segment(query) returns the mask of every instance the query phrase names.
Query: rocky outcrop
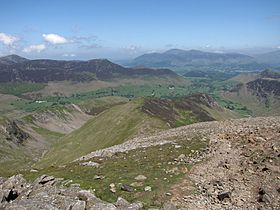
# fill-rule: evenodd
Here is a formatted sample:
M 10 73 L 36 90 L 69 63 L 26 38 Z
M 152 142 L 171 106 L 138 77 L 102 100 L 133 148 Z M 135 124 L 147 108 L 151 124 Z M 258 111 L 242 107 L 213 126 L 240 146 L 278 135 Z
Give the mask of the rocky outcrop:
M 143 207 L 142 203 L 138 202 L 130 204 L 129 202 L 122 198 L 118 198 L 115 204 L 110 203 L 103 201 L 95 196 L 91 191 L 82 189 L 78 187 L 63 187 L 61 179 L 57 179 L 51 176 L 43 175 L 35 180 L 33 183 L 27 183 L 22 175 L 16 175 L 6 179 L 0 177 L 0 209 L 19 210 L 19 209 L 34 210 L 42 209 L 47 210 L 63 209 L 68 210 L 129 210 L 127 209 L 136 210 L 140 209 Z
M 276 80 L 264 79 L 259 79 L 252 81 L 248 83 L 247 84 L 247 88 L 253 91 L 257 96 L 262 97 L 266 97 L 268 93 L 269 94 L 273 94 L 276 96 L 280 96 L 280 81 Z
M 272 96 L 280 97 L 280 81 L 272 79 L 257 79 L 253 81 L 247 83 L 247 89 L 252 92 L 252 94 L 257 96 L 260 101 L 264 101 L 265 104 L 268 108 L 269 106 L 270 101 L 269 97 Z
M 216 120 L 201 106 L 205 106 L 209 108 L 214 110 L 223 111 L 223 108 L 219 106 L 217 102 L 210 96 L 206 94 L 196 94 L 178 99 L 163 99 L 153 98 L 145 99 L 144 105 L 141 107 L 142 111 L 152 116 L 157 117 L 168 123 L 172 127 L 176 127 L 176 121 L 181 119 L 185 117 L 192 118 L 196 122 L 209 121 Z M 188 112 L 188 116 L 182 116 L 181 112 L 184 113 Z
M 6 126 L 6 139 L 12 141 L 17 144 L 21 144 L 26 140 L 28 139 L 29 135 L 29 134 L 24 131 L 19 127 L 17 122 L 15 121 L 9 121 Z

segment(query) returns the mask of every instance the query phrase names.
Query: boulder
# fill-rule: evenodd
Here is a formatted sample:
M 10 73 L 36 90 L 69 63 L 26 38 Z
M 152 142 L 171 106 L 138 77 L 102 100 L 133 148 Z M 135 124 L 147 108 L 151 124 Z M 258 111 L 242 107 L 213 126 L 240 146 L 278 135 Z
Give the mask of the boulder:
M 224 192 L 219 194 L 218 194 L 217 198 L 221 201 L 222 201 L 227 198 L 230 198 L 231 193 L 229 192 Z
M 165 202 L 162 208 L 162 210 L 177 210 L 176 206 L 170 202 L 166 202 L 166 204 Z
M 120 197 L 118 197 L 116 204 L 115 202 L 115 206 L 116 206 L 118 210 L 138 210 L 142 208 L 143 208 L 143 204 L 140 202 L 130 204 L 129 202 L 124 199 Z
M 42 176 L 36 179 L 34 183 L 38 185 L 38 184 L 41 185 L 46 185 L 44 184 L 52 185 L 54 184 L 56 180 L 55 179 L 53 176 L 43 175 Z
M 84 201 L 78 200 L 78 202 L 77 200 L 75 204 L 74 202 L 74 204 L 71 208 L 71 210 L 85 210 L 86 208 L 86 202 Z
M 131 188 L 131 186 L 127 184 L 124 184 L 121 186 L 121 190 L 129 192 L 133 192 L 134 190 L 132 186 Z
M 149 186 L 146 186 L 144 189 L 145 192 L 151 192 L 152 190 L 153 189 Z
M 134 178 L 134 179 L 141 182 L 146 180 L 147 178 L 147 177 L 143 175 L 139 175 Z

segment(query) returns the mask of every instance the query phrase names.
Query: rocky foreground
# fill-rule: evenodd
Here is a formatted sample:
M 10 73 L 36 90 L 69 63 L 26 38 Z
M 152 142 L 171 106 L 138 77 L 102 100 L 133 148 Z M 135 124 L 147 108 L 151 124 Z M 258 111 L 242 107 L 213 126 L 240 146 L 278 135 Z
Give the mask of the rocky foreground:
M 32 183 L 27 183 L 25 179 L 20 175 L 16 175 L 6 179 L 0 178 L 0 209 L 19 210 L 36 210 L 40 209 L 49 210 L 63 209 L 68 210 L 116 210 L 120 209 L 122 210 L 126 209 L 137 210 L 142 208 L 143 206 L 140 202 L 131 204 L 122 198 L 118 198 L 115 204 L 108 203 L 103 201 L 98 198 L 90 191 L 80 189 L 78 186 L 64 187 L 62 185 L 62 180 L 50 176 L 44 175 L 40 177 Z
M 201 210 L 208 209 L 217 210 L 221 209 L 242 210 L 280 210 L 280 117 L 270 118 L 256 118 L 228 121 L 219 124 L 222 129 L 217 132 L 213 132 L 210 136 L 209 151 L 204 157 L 204 161 L 194 166 L 190 172 L 183 181 L 174 186 L 173 193 L 173 202 L 182 209 L 197 209 Z
M 280 117 L 272 117 L 264 118 L 251 118 L 213 122 L 199 123 L 162 132 L 153 136 L 133 139 L 123 144 L 89 154 L 75 161 L 86 161 L 94 157 L 110 157 L 116 154 L 145 147 L 158 146 L 171 143 L 180 146 L 181 141 L 186 141 L 194 135 L 209 140 L 209 147 L 198 156 L 192 157 L 191 161 L 194 165 L 190 171 L 186 172 L 184 178 L 170 189 L 170 200 L 162 208 L 166 210 L 186 209 L 191 210 L 219 209 L 238 210 L 246 209 L 251 210 L 280 210 Z M 92 192 L 73 186 L 67 188 L 61 185 L 62 181 L 53 177 L 44 175 L 32 183 L 27 183 L 20 174 L 7 179 L 0 178 L 0 209 L 64 209 L 79 210 L 90 209 L 94 210 L 109 209 L 142 209 L 144 205 L 139 202 L 131 204 L 119 197 L 115 204 L 105 202 L 97 198 Z M 189 156 L 182 154 L 180 160 L 187 163 L 191 162 Z

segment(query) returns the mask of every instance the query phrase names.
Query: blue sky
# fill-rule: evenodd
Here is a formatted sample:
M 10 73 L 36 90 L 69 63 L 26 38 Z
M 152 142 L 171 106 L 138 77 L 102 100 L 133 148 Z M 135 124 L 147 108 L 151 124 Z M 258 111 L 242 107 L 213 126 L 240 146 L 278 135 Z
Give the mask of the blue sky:
M 82 59 L 98 58 L 123 59 L 132 58 L 146 52 L 163 51 L 171 48 L 196 49 L 221 52 L 236 51 L 247 53 L 258 53 L 262 51 L 276 50 L 280 45 L 280 0 L 274 0 L 139 0 L 55 0 L 0 0 L 0 55 L 15 53 L 30 58 Z

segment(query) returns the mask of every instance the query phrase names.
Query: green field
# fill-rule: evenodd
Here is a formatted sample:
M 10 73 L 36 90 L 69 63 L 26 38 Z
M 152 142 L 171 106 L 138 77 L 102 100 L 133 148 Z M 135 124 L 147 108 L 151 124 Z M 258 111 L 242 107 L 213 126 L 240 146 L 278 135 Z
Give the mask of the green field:
M 36 91 L 43 89 L 45 86 L 46 88 L 46 84 L 42 83 L 21 82 L 13 82 L 5 83 L 1 82 L 0 85 L 0 93 L 4 94 L 8 94 L 18 96 L 20 96 L 25 93 Z

